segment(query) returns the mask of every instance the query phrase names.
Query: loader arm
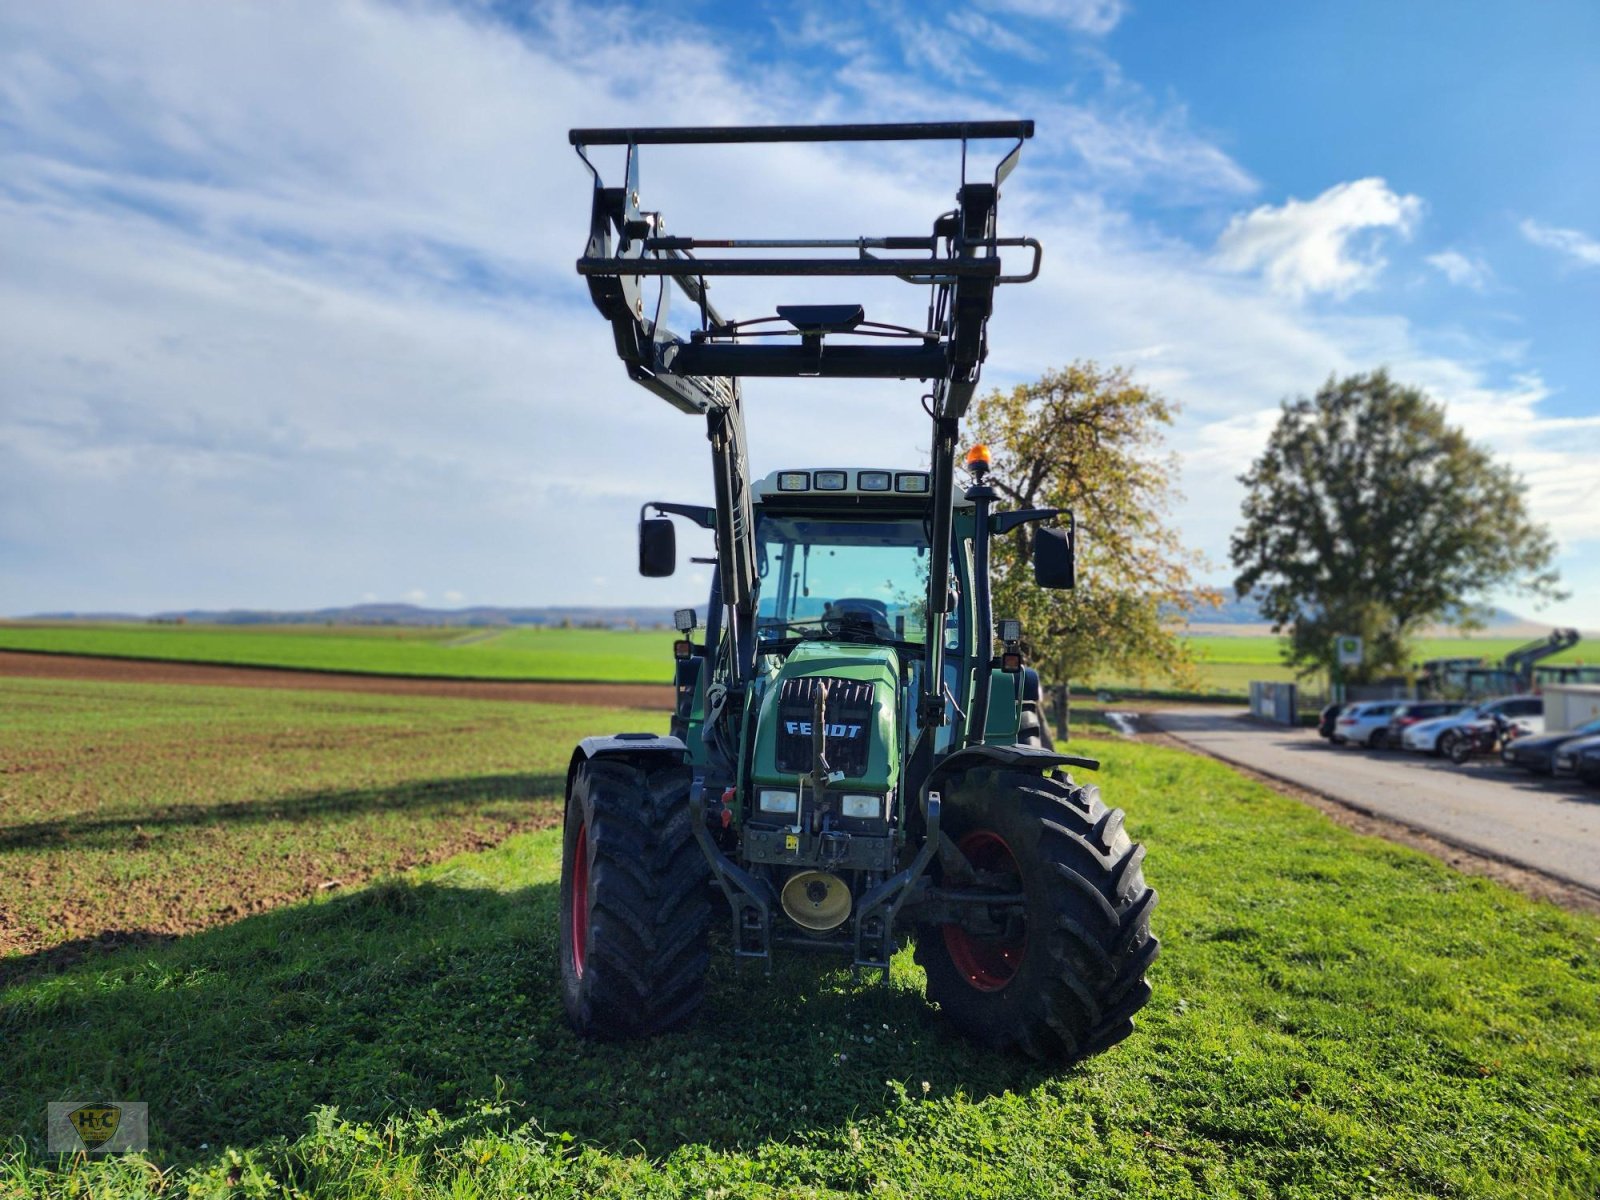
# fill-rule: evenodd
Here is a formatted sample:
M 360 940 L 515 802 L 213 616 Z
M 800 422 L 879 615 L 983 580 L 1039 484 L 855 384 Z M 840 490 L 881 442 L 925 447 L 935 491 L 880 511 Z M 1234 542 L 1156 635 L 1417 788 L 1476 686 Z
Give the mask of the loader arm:
M 569 138 L 594 179 L 589 239 L 577 266 L 596 307 L 612 326 L 616 350 L 632 379 L 683 411 L 704 416 L 712 449 L 718 565 L 725 611 L 723 642 L 729 651 L 717 657 L 716 678 L 736 700 L 753 667 L 756 578 L 754 527 L 740 379 L 744 377 L 913 378 L 929 384 L 931 485 L 930 558 L 927 605 L 930 623 L 948 611 L 955 450 L 959 422 L 971 403 L 987 352 L 986 331 L 997 286 L 1037 277 L 1042 249 L 1034 238 L 997 236 L 996 212 L 1000 188 L 1033 132 L 1032 120 L 970 122 L 673 128 L 571 129 Z M 640 147 L 647 145 L 916 141 L 960 141 L 962 173 L 954 210 L 936 216 L 929 233 L 832 239 L 668 237 L 660 215 L 641 206 Z M 710 302 L 708 280 L 720 276 L 889 278 L 929 289 L 927 319 L 920 329 L 868 321 L 860 305 L 777 305 L 777 315 L 731 321 Z M 942 637 L 928 637 L 920 713 L 928 727 L 944 723 Z M 1011 143 L 991 172 L 968 179 L 969 142 L 998 139 Z M 590 156 L 593 147 L 625 147 L 623 183 L 607 187 Z M 686 334 L 667 325 L 672 293 L 681 293 L 694 320 Z M 1027 251 L 1030 260 L 1009 272 L 1001 250 Z

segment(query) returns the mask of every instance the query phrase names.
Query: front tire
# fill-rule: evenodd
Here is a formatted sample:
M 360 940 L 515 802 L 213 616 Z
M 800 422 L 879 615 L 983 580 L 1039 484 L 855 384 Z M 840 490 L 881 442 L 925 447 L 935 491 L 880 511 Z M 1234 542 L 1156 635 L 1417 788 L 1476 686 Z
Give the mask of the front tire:
M 1454 731 L 1447 731 L 1440 734 L 1435 743 L 1434 753 L 1438 756 L 1449 758 L 1453 761 L 1457 745 L 1462 739 L 1462 735 Z
M 927 974 L 927 994 L 961 1033 L 994 1050 L 1019 1050 L 1043 1061 L 1074 1062 L 1111 1047 L 1132 1032 L 1132 1018 L 1152 994 L 1143 974 L 1160 949 L 1148 926 L 1157 895 L 1142 879 L 1143 847 L 1132 843 L 1122 826 L 1123 812 L 1105 808 L 1095 788 L 1031 774 L 984 770 L 956 775 L 944 788 L 948 813 L 942 826 L 978 871 L 1011 876 L 1024 895 L 1022 922 L 998 937 L 982 940 L 956 925 L 924 926 L 917 934 L 915 957 Z
M 688 767 L 672 762 L 643 764 L 601 759 L 581 763 L 573 773 L 566 810 L 560 900 L 560 954 L 564 1004 L 570 1024 L 582 1036 L 609 1039 L 647 1037 L 682 1026 L 693 1017 L 702 1000 L 709 957 L 707 938 L 710 920 L 709 869 L 692 833 L 688 801 L 690 777 Z

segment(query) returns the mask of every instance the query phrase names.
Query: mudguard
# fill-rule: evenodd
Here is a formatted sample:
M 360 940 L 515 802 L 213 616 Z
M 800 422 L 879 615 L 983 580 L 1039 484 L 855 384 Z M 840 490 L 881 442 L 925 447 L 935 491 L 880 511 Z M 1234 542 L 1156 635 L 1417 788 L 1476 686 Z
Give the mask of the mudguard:
M 679 737 L 649 733 L 620 733 L 607 736 L 593 736 L 582 740 L 574 750 L 569 770 L 582 762 L 597 758 L 639 758 L 645 756 L 661 755 L 686 762 L 688 753 L 687 745 Z
M 932 781 L 956 771 L 985 766 L 1032 771 L 1043 773 L 1057 767 L 1072 766 L 1095 770 L 1101 765 L 1098 760 L 1082 756 L 1066 754 L 1023 745 L 1000 746 L 994 745 L 972 745 L 949 755 L 936 765 L 930 776 Z
M 579 765 L 597 758 L 610 758 L 634 761 L 655 758 L 688 763 L 688 748 L 679 737 L 649 733 L 621 733 L 607 736 L 595 736 L 583 739 L 574 750 L 568 766 L 565 795 L 569 796 L 574 775 Z

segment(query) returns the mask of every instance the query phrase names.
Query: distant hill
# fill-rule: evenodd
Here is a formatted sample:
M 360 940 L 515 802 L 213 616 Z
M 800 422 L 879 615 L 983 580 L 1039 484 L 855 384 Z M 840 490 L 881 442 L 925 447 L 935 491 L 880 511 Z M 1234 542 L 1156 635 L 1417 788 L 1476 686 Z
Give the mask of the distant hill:
M 674 609 L 666 607 L 577 605 L 532 607 L 473 606 L 459 609 L 436 609 L 401 603 L 368 603 L 356 605 L 297 611 L 280 611 L 251 609 L 167 611 L 153 614 L 60 612 L 31 614 L 26 620 L 69 622 L 143 622 L 236 625 L 369 625 L 490 627 L 571 625 L 596 627 L 672 627 Z
M 1259 625 L 1271 623 L 1262 613 L 1255 599 L 1241 600 L 1235 597 L 1231 588 L 1221 588 L 1223 603 L 1214 609 L 1199 604 L 1188 615 L 1188 620 L 1196 624 L 1215 625 Z M 1504 631 L 1513 633 L 1525 627 L 1537 629 L 1544 627 L 1538 622 L 1532 621 L 1502 608 L 1493 608 L 1485 621 L 1485 631 Z M 1437 623 L 1436 628 L 1445 629 L 1452 624 L 1448 618 Z M 1173 610 L 1166 615 L 1177 615 Z
M 496 627 L 569 625 L 612 628 L 672 626 L 674 608 L 654 606 L 563 605 L 532 607 L 474 606 L 456 609 L 429 608 L 405 603 L 367 603 L 355 605 L 291 611 L 252 609 L 166 611 L 153 614 L 114 612 L 57 612 L 30 614 L 24 620 L 66 622 L 145 622 L 234 625 L 295 625 L 299 624 Z M 1225 627 L 1238 626 L 1238 633 L 1264 633 L 1268 624 L 1254 600 L 1240 601 L 1227 589 L 1221 606 L 1215 609 L 1199 606 L 1189 614 L 1189 623 L 1212 633 L 1229 632 Z M 1511 636 L 1532 636 L 1547 631 L 1548 627 L 1497 607 L 1488 619 L 1485 632 Z M 1447 620 L 1433 627 L 1434 636 L 1450 636 L 1452 631 Z M 696 606 L 704 623 L 704 604 Z

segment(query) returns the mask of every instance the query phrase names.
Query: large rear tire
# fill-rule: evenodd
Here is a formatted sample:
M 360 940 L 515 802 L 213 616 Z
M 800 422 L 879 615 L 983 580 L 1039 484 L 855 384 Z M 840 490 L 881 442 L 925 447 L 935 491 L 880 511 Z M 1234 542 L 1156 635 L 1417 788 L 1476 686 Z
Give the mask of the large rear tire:
M 1096 789 L 1033 774 L 983 770 L 956 775 L 945 785 L 943 827 L 978 871 L 1013 875 L 1025 897 L 1021 926 L 998 938 L 981 939 L 955 925 L 927 926 L 918 931 L 915 955 L 927 974 L 927 994 L 961 1033 L 996 1050 L 1019 1050 L 1044 1061 L 1073 1062 L 1109 1048 L 1132 1032 L 1132 1018 L 1152 994 L 1143 974 L 1160 949 L 1148 925 L 1157 894 L 1143 882 L 1143 847 L 1132 843 L 1122 826 L 1123 813 L 1105 808 Z
M 581 763 L 573 774 L 567 803 L 560 896 L 560 953 L 564 1003 L 571 1026 L 583 1036 L 610 1039 L 646 1037 L 682 1026 L 692 1018 L 702 1001 L 709 956 L 707 941 L 710 918 L 709 869 L 692 833 L 688 801 L 690 772 L 679 763 L 638 764 L 602 759 Z

